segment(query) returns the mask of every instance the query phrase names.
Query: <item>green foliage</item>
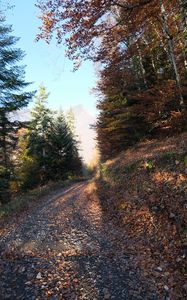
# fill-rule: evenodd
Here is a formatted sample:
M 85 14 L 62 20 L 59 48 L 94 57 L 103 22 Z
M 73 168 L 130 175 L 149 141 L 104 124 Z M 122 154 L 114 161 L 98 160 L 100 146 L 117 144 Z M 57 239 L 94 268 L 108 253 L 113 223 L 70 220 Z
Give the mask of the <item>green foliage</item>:
M 17 161 L 15 171 L 18 184 L 21 190 L 26 190 L 24 189 L 32 188 L 38 184 L 40 178 L 39 177 L 38 168 L 39 168 L 37 159 L 29 154 L 28 144 L 29 140 L 29 130 L 21 130 L 19 133 L 19 138 L 17 148 L 17 154 L 16 152 Z
M 106 182 L 110 181 L 112 183 L 116 184 L 120 183 L 121 179 L 122 179 L 122 175 L 118 165 L 114 166 L 108 166 L 104 164 L 101 164 L 100 169 L 100 179 L 102 179 Z
M 35 98 L 36 100 L 35 105 L 31 113 L 32 117 L 31 121 L 29 125 L 28 140 L 28 153 L 31 158 L 35 161 L 38 168 L 37 172 L 39 176 L 41 182 L 45 182 L 49 179 L 48 176 L 49 171 L 48 167 L 51 162 L 50 151 L 52 145 L 50 140 L 53 124 L 53 112 L 48 109 L 46 105 L 47 99 L 49 95 L 46 91 L 46 87 L 40 85 L 38 93 Z
M 75 118 L 72 108 L 70 108 L 66 115 L 66 122 L 69 129 L 73 136 L 75 137 L 76 133 L 75 135 Z
M 57 115 L 47 107 L 47 99 L 49 95 L 44 86 L 40 86 L 37 94 L 35 98 L 35 104 L 31 113 L 31 121 L 27 123 L 27 128 L 22 128 L 16 131 L 17 138 L 16 139 L 14 154 L 14 175 L 10 182 L 2 181 L 1 184 L 4 187 L 8 185 L 12 192 L 27 190 L 46 183 L 50 181 L 56 181 L 69 179 L 73 179 L 81 174 L 82 170 L 82 163 L 78 151 L 78 146 L 73 133 L 67 123 L 62 111 L 60 111 Z
M 145 167 L 146 169 L 152 171 L 150 170 L 154 169 L 155 165 L 154 167 L 154 162 L 150 160 L 147 160 L 145 163 Z
M 36 100 L 35 105 L 32 111 L 32 118 L 29 124 L 27 131 L 20 132 L 17 154 L 17 164 L 16 173 L 21 189 L 27 189 L 37 185 L 44 184 L 50 180 L 64 180 L 71 177 L 72 178 L 81 174 L 82 164 L 80 157 L 79 158 L 77 143 L 72 132 L 66 122 L 63 112 L 61 111 L 55 116 L 54 112 L 47 107 L 47 99 L 49 95 L 44 86 L 40 86 L 38 93 L 35 98 Z M 31 177 L 30 174 L 34 174 Z
M 81 171 L 82 165 L 80 157 L 79 158 L 77 143 L 74 137 L 74 135 L 70 128 L 66 122 L 63 112 L 59 112 L 59 113 L 53 122 L 53 126 L 51 138 L 52 146 L 51 151 L 51 155 L 52 161 L 51 170 L 57 178 L 61 177 L 61 178 L 69 176 L 79 175 Z
M 10 197 L 9 184 L 10 186 L 10 178 L 9 174 L 4 167 L 0 166 L 0 201 L 1 203 L 5 203 L 9 201 Z
M 83 165 L 83 171 L 82 169 L 83 175 L 84 176 L 86 177 L 93 176 L 96 171 L 96 167 L 91 165 Z
M 24 70 L 23 66 L 20 66 L 19 63 L 23 57 L 23 52 L 19 49 L 14 47 L 18 40 L 18 39 L 11 35 L 12 30 L 11 27 L 4 24 L 4 18 L 0 14 L 0 67 L 1 71 L 0 76 L 0 170 L 1 184 L 0 182 L 1 197 L 0 201 L 3 202 L 7 201 L 9 199 L 10 191 L 10 185 L 11 177 L 14 172 L 13 170 L 14 168 L 13 159 L 12 159 L 17 140 L 17 131 L 21 124 L 10 118 L 10 113 L 11 113 L 27 105 L 31 99 L 34 93 L 29 93 L 24 91 L 29 84 L 25 82 L 24 75 Z
M 102 161 L 106 161 L 105 160 L 115 156 L 120 152 L 126 148 L 135 144 L 145 133 L 147 126 L 146 122 L 140 115 L 136 115 L 132 110 L 132 103 L 122 96 L 114 95 L 116 96 L 106 96 L 103 100 L 99 102 L 97 106 L 101 113 L 98 115 L 96 127 L 97 133 L 98 145 L 100 152 Z

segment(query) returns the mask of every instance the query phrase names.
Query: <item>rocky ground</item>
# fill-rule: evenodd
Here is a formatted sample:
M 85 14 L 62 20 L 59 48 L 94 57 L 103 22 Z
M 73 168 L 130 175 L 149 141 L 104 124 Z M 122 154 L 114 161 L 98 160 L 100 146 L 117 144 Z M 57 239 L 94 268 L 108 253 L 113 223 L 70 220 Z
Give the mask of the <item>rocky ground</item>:
M 14 217 L 2 226 L 0 240 L 0 270 L 1 274 L 0 285 L 1 299 L 25 299 L 33 300 L 46 299 L 65 299 L 72 300 L 79 299 L 92 300 L 101 299 L 132 300 L 136 299 L 153 300 L 159 299 L 157 292 L 154 278 L 148 278 L 138 266 L 137 261 L 137 255 L 129 245 L 133 242 L 125 234 L 124 230 L 115 225 L 103 211 L 96 196 L 92 197 L 90 192 L 88 193 L 89 185 L 88 181 L 74 184 L 66 189 L 60 190 L 40 200 L 33 208 L 26 212 L 22 212 L 19 216 Z M 164 298 L 167 299 L 167 289 Z M 158 273 L 162 270 L 157 269 Z

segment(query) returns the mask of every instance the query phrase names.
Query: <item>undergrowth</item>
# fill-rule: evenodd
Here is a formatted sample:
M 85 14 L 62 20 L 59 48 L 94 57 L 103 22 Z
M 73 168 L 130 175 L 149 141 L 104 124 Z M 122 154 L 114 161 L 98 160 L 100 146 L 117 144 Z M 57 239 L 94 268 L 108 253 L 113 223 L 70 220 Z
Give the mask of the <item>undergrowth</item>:
M 83 178 L 69 179 L 65 181 L 51 182 L 43 186 L 38 187 L 34 189 L 15 196 L 16 197 L 13 197 L 11 201 L 5 204 L 0 206 L 0 220 L 9 217 L 14 213 L 18 213 L 22 210 L 34 205 L 34 203 L 44 196 L 48 195 L 49 193 L 61 188 L 66 187 L 73 183 L 85 180 L 86 178 L 81 177 Z

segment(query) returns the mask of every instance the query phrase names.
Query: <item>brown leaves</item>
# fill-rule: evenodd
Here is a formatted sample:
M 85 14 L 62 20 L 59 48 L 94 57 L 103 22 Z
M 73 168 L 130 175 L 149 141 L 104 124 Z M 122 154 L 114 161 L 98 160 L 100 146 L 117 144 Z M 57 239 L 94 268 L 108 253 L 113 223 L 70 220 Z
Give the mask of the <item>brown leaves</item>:
M 187 181 L 184 158 L 186 152 L 187 136 L 184 134 L 178 137 L 152 142 L 147 141 L 123 153 L 114 160 L 110 160 L 103 166 L 102 179 L 97 183 L 99 196 L 103 207 L 103 211 L 106 211 L 131 240 L 131 245 L 126 246 L 126 250 L 135 255 L 137 263 L 146 276 L 155 278 L 155 283 L 160 293 L 161 300 L 165 293 L 172 299 L 182 299 L 186 297 L 186 290 L 181 288 L 185 283 L 187 271 L 186 258 L 187 234 L 186 228 L 187 213 L 185 204 L 187 198 L 183 188 Z M 150 168 L 145 167 L 146 163 Z

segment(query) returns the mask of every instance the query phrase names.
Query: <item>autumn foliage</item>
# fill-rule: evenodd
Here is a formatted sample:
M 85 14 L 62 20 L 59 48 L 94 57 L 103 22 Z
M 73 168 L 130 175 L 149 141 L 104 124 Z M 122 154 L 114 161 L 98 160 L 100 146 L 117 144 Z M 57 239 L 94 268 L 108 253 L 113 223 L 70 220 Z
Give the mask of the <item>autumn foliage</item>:
M 187 6 L 186 1 L 167 0 L 105 1 L 76 1 L 72 0 L 62 1 L 43 1 L 37 4 L 41 11 L 42 24 L 38 39 L 42 38 L 49 42 L 55 32 L 59 43 L 64 42 L 66 46 L 68 56 L 75 61 L 75 68 L 78 67 L 81 59 L 91 59 L 100 65 L 100 76 L 96 89 L 99 97 L 98 108 L 100 112 L 96 126 L 98 137 L 98 143 L 102 159 L 109 158 L 135 142 L 143 136 L 151 135 L 159 128 L 171 128 L 171 120 L 174 112 L 182 111 L 182 119 L 185 108 L 186 81 L 186 68 L 187 64 L 186 49 L 186 27 L 187 21 L 186 12 Z

